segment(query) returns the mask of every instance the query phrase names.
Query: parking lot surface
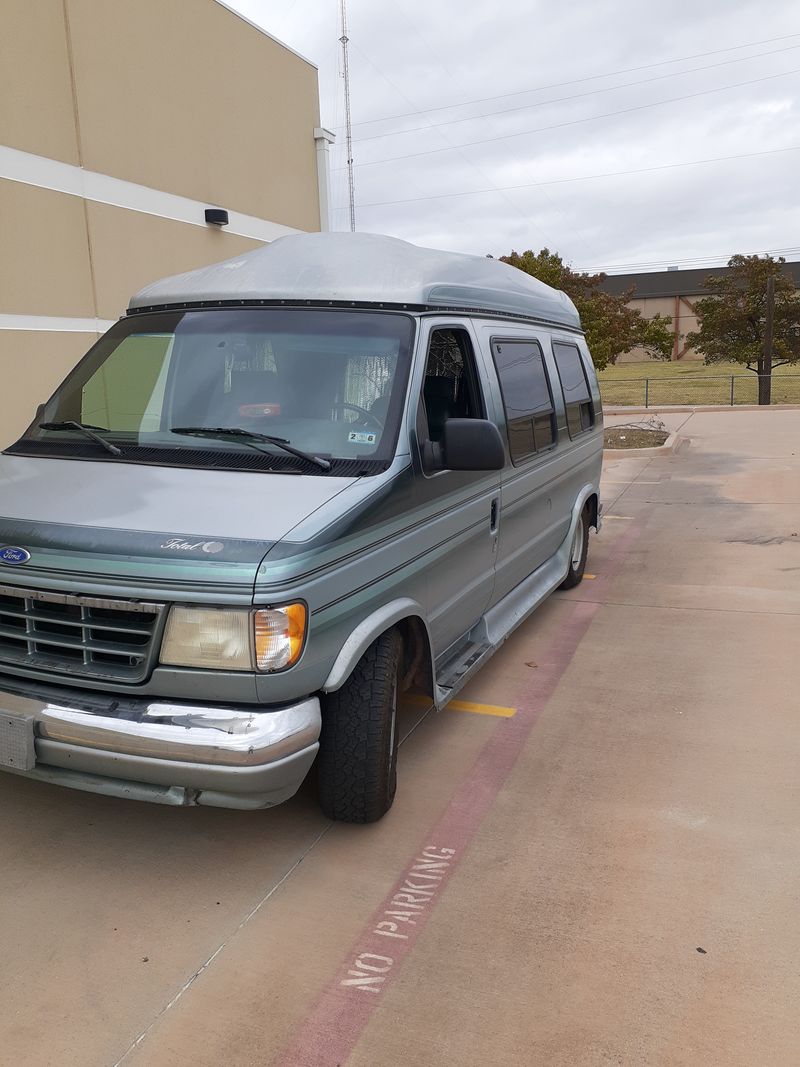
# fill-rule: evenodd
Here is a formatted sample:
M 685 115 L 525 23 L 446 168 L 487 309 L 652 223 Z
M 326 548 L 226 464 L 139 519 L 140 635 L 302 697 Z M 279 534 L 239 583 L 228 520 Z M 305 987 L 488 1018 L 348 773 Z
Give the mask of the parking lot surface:
M 519 630 L 463 693 L 458 708 L 434 715 L 412 700 L 405 711 L 396 806 L 382 822 L 366 827 L 331 824 L 316 809 L 312 780 L 285 806 L 261 813 L 165 808 L 87 795 L 0 774 L 0 1063 L 18 1067 L 353 1065 L 706 1065 L 793 1064 L 800 1048 L 799 806 L 800 576 L 800 410 L 670 414 L 684 441 L 672 455 L 611 459 L 604 468 L 604 528 L 591 542 L 587 580 L 571 592 L 558 592 Z

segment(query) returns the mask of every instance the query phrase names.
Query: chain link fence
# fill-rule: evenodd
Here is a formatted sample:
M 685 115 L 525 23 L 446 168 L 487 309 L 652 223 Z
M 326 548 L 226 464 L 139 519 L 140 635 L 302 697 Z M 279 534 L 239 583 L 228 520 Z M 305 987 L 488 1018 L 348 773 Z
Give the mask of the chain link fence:
M 717 405 L 726 406 L 758 404 L 758 376 L 751 373 L 739 375 L 686 375 L 679 377 L 659 377 L 629 378 L 601 381 L 601 392 L 604 405 L 611 407 L 618 406 L 652 407 L 700 405 Z M 800 404 L 800 374 L 772 375 L 772 405 Z

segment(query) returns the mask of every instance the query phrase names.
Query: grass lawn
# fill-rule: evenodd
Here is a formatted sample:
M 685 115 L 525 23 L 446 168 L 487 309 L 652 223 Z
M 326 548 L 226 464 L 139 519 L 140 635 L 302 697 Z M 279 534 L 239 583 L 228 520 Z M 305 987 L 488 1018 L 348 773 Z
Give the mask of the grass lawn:
M 757 404 L 757 376 L 735 362 L 708 366 L 698 361 L 661 362 L 660 361 L 611 365 L 598 374 L 604 403 L 610 406 L 620 405 L 643 406 L 645 396 L 645 378 L 649 378 L 648 401 L 650 406 L 698 404 L 730 404 L 731 375 L 735 375 L 734 386 L 734 403 L 739 404 Z M 800 368 L 787 366 L 774 370 L 772 397 L 774 403 L 800 403 Z

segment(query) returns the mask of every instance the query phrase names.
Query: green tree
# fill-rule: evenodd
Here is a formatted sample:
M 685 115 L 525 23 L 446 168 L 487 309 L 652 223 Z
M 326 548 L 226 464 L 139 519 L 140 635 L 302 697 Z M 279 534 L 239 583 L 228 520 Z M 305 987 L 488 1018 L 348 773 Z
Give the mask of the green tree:
M 564 263 L 559 255 L 545 248 L 538 253 L 529 250 L 521 254 L 513 251 L 507 256 L 500 257 L 502 261 L 520 269 L 553 287 L 564 291 L 573 301 L 580 315 L 589 348 L 597 368 L 601 369 L 616 362 L 621 355 L 639 346 L 656 358 L 668 359 L 672 353 L 673 337 L 670 330 L 671 318 L 658 315 L 646 320 L 640 311 L 628 306 L 636 289 L 632 287 L 620 297 L 605 292 L 601 287 L 607 275 L 575 272 Z
M 773 368 L 797 362 L 800 358 L 800 302 L 793 278 L 783 270 L 784 258 L 749 256 L 736 254 L 729 261 L 727 274 L 708 277 L 703 285 L 712 293 L 695 304 L 699 330 L 688 335 L 687 344 L 703 355 L 706 364 L 735 361 L 758 375 L 760 404 L 769 404 L 771 395 L 771 372 Z M 770 347 L 767 331 L 768 280 L 773 278 L 774 296 L 772 343 Z

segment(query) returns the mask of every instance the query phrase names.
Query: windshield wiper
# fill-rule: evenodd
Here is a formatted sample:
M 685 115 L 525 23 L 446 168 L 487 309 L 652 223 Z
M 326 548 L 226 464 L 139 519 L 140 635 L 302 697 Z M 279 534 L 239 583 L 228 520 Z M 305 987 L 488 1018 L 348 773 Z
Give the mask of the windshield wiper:
M 331 463 L 327 460 L 296 448 L 286 439 L 233 427 L 217 427 L 191 426 L 189 427 L 174 427 L 169 431 L 176 434 L 193 436 L 226 439 L 239 439 L 260 451 L 265 451 L 257 448 L 257 442 L 263 442 L 272 444 L 297 457 L 313 463 L 323 470 L 327 471 L 331 469 Z
M 94 431 L 111 432 L 106 428 L 74 421 L 60 421 L 58 422 L 43 422 L 38 424 L 39 429 L 54 431 L 75 430 L 99 444 L 110 453 L 116 456 L 123 454 L 121 449 L 105 439 Z

